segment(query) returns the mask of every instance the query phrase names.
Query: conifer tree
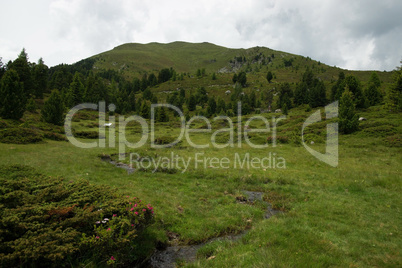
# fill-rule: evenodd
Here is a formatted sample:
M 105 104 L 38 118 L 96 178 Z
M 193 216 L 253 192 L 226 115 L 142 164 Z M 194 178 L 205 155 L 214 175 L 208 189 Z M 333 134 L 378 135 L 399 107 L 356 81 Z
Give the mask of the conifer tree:
M 23 84 L 25 94 L 25 98 L 28 99 L 33 92 L 34 89 L 30 65 L 28 61 L 28 56 L 24 48 L 22 50 L 17 59 L 8 66 L 9 69 L 12 69 L 16 71 L 18 75 L 19 79 Z
M 44 63 L 43 59 L 41 58 L 40 58 L 37 64 L 33 67 L 33 71 L 32 71 L 34 91 L 34 95 L 38 98 L 43 98 L 43 92 L 47 92 L 48 86 L 48 68 Z
M 63 101 L 60 94 L 58 90 L 53 90 L 48 100 L 46 101 L 45 102 L 43 107 L 41 111 L 41 116 L 43 121 L 56 125 L 63 125 L 64 119 L 63 115 L 64 111 L 64 106 Z
M 145 119 L 149 119 L 150 117 L 150 108 L 146 101 L 144 100 L 141 105 L 140 112 L 141 117 L 143 117 Z
M 80 76 L 78 72 L 76 72 L 73 79 L 72 83 L 70 84 L 69 93 L 69 100 L 68 105 L 72 107 L 79 104 L 83 102 L 84 90 L 85 90 L 84 86 L 81 81 Z
M 168 122 L 169 120 L 169 118 L 164 107 L 159 107 L 159 109 L 157 111 L 156 120 L 159 122 Z
M 195 111 L 196 109 L 197 101 L 195 96 L 193 95 L 191 95 L 188 102 L 188 110 L 191 111 Z
M 340 99 L 339 110 L 339 129 L 341 133 L 347 134 L 351 133 L 357 130 L 358 128 L 359 121 L 358 120 L 358 116 L 355 112 L 355 105 L 353 101 L 353 95 L 349 90 L 347 87 L 346 89 L 343 93 Z
M 273 80 L 273 75 L 271 71 L 268 71 L 266 78 L 269 84 L 270 82 L 271 84 L 272 78 Z
M 23 84 L 20 80 L 17 72 L 13 69 L 6 72 L 1 79 L 0 84 L 0 117 L 18 120 L 23 116 L 26 108 L 26 96 L 24 92 Z

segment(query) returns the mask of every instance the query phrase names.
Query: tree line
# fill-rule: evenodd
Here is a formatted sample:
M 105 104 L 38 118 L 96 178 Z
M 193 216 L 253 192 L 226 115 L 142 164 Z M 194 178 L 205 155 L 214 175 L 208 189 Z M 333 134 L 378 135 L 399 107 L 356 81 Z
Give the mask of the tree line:
M 253 89 L 246 91 L 247 85 L 247 72 L 243 71 L 234 74 L 232 80 L 234 84 L 233 92 L 228 92 L 230 99 L 209 95 L 204 87 L 200 87 L 194 92 L 187 91 L 182 88 L 168 95 L 165 100 L 158 100 L 150 88 L 167 81 L 183 80 L 186 74 L 177 74 L 173 68 L 165 68 L 156 73 L 144 73 L 141 78 L 134 78 L 130 81 L 114 70 L 100 70 L 93 72 L 94 59 L 86 59 L 71 65 L 62 64 L 48 69 L 42 58 L 36 63 L 31 63 L 24 48 L 16 59 L 5 64 L 0 61 L 0 117 L 20 120 L 26 110 L 34 111 L 37 109 L 35 99 L 42 99 L 45 93 L 49 97 L 41 108 L 41 116 L 44 121 L 58 125 L 63 124 L 63 114 L 67 109 L 84 102 L 96 103 L 102 101 L 116 104 L 116 112 L 121 114 L 136 113 L 146 118 L 150 118 L 150 103 L 169 103 L 181 109 L 186 108 L 187 114 L 194 113 L 210 117 L 217 115 L 224 115 L 233 116 L 237 114 L 237 102 L 242 102 L 242 115 L 255 113 L 264 108 L 281 109 L 286 115 L 289 109 L 302 105 L 307 105 L 312 108 L 321 107 L 338 100 L 346 105 L 359 109 L 379 104 L 384 102 L 387 108 L 393 111 L 401 111 L 402 72 L 400 68 L 395 73 L 395 82 L 385 93 L 381 91 L 381 82 L 377 74 L 373 71 L 367 85 L 363 90 L 361 82 L 353 75 L 346 76 L 343 72 L 339 72 L 338 79 L 328 91 L 323 81 L 316 77 L 311 69 L 307 68 L 298 84 L 292 85 L 288 83 L 281 83 L 276 91 L 267 88 L 257 91 Z M 164 122 L 169 120 L 168 111 L 164 108 L 160 108 L 155 119 Z M 268 70 L 266 77 L 269 84 L 275 78 L 275 74 Z M 196 73 L 198 78 L 205 77 L 205 69 L 198 69 Z M 217 79 L 214 72 L 212 80 Z M 343 132 L 351 132 L 350 129 Z

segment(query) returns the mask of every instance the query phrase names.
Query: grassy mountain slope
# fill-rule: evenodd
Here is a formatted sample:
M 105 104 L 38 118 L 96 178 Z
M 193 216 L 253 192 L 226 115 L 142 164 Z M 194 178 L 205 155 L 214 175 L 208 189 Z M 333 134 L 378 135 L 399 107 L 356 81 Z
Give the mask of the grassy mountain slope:
M 154 43 L 145 44 L 131 43 L 121 45 L 113 49 L 91 57 L 95 61 L 94 70 L 104 70 L 111 69 L 119 72 L 129 79 L 136 77 L 140 78 L 145 73 L 156 73 L 163 68 L 174 68 L 177 73 L 188 73 L 190 78 L 194 78 L 197 69 L 205 69 L 207 76 L 214 72 L 219 73 L 221 80 L 206 83 L 210 85 L 223 85 L 231 82 L 233 73 L 243 70 L 247 71 L 249 86 L 258 88 L 273 86 L 277 83 L 286 82 L 295 83 L 300 81 L 307 67 L 313 70 L 316 76 L 325 82 L 327 86 L 335 82 L 340 71 L 344 71 L 346 75 L 355 75 L 364 84 L 368 81 L 372 71 L 359 71 L 345 70 L 334 66 L 330 66 L 307 57 L 274 50 L 264 47 L 256 47 L 245 49 L 233 49 L 215 45 L 210 43 L 199 43 L 173 42 L 168 44 Z M 392 81 L 392 72 L 384 72 L 376 71 L 385 86 Z M 167 87 L 193 86 L 199 84 L 198 79 L 194 81 L 185 83 L 181 82 L 172 83 Z M 274 83 L 270 85 L 266 81 L 265 77 L 268 70 L 274 72 L 275 76 Z M 291 66 L 285 66 L 285 61 L 292 61 Z

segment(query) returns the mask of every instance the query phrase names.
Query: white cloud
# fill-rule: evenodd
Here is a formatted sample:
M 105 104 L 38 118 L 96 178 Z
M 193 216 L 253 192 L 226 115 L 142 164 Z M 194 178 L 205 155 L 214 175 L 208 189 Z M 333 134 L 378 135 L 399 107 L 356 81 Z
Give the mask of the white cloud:
M 16 21 L 0 29 L 0 56 L 7 60 L 15 58 L 24 46 L 33 61 L 42 56 L 49 65 L 53 65 L 64 62 L 71 63 L 128 42 L 170 42 L 178 40 L 192 42 L 209 42 L 229 47 L 241 47 L 264 46 L 279 50 L 307 56 L 325 63 L 349 69 L 393 69 L 402 57 L 402 22 L 398 13 L 402 8 L 402 2 L 397 0 L 371 1 L 348 1 L 344 0 L 322 1 L 281 1 L 277 0 L 225 1 L 200 0 L 195 2 L 185 1 L 93 0 L 44 0 L 40 1 L 25 1 L 23 5 L 19 1 L 0 3 L 0 7 L 4 12 L 3 21 Z M 22 12 L 20 6 L 26 7 Z

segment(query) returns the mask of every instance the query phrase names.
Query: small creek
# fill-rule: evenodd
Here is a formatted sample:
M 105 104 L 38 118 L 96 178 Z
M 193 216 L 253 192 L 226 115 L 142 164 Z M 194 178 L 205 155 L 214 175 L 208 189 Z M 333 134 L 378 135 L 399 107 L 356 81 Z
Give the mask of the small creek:
M 236 241 L 242 238 L 248 231 L 248 229 L 238 234 L 229 234 L 224 236 L 213 238 L 203 243 L 192 245 L 182 245 L 174 244 L 163 249 L 157 249 L 142 267 L 153 268 L 172 268 L 176 267 L 176 262 L 179 261 L 192 262 L 196 260 L 197 251 L 202 247 L 210 243 L 221 240 L 232 241 Z M 251 204 L 257 201 L 265 203 L 267 207 L 264 215 L 264 219 L 268 219 L 278 213 L 282 213 L 282 211 L 272 209 L 272 205 L 267 202 L 263 201 L 263 192 L 251 191 L 242 190 L 246 198 L 245 200 L 238 200 L 239 203 L 246 204 Z M 104 155 L 100 157 L 102 161 L 104 161 L 114 165 L 118 168 L 121 168 L 126 170 L 128 174 L 134 173 L 135 169 L 130 167 L 129 165 L 112 160 L 111 156 L 107 155 Z
M 236 241 L 242 238 L 248 231 L 248 229 L 238 234 L 232 235 L 231 234 L 211 239 L 203 243 L 195 245 L 173 245 L 161 250 L 156 250 L 150 258 L 144 267 L 151 268 L 172 268 L 176 267 L 176 262 L 179 261 L 192 262 L 196 261 L 197 251 L 202 247 L 210 243 L 221 240 Z M 268 219 L 274 215 L 283 212 L 276 210 L 272 209 L 271 205 L 267 202 L 263 201 L 263 192 L 247 191 L 242 192 L 247 196 L 247 200 L 240 203 L 249 204 L 258 201 L 264 202 L 267 206 L 264 216 L 265 219 Z

